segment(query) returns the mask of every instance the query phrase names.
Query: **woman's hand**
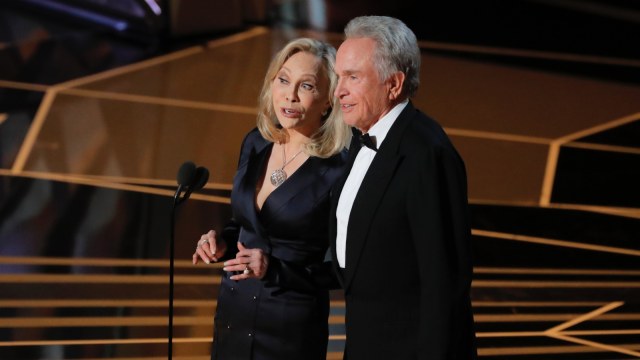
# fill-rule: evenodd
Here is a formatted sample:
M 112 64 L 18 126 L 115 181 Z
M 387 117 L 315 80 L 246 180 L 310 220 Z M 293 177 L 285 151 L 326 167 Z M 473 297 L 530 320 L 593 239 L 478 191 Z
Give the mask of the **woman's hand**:
M 212 262 L 217 262 L 219 258 L 223 256 L 226 251 L 226 243 L 223 241 L 218 242 L 216 238 L 216 232 L 213 230 L 211 230 L 207 233 L 202 235 L 200 239 L 197 243 L 196 250 L 192 257 L 192 261 L 194 265 L 198 263 L 199 259 L 201 259 L 208 264 Z
M 224 271 L 232 271 L 241 272 L 240 274 L 231 276 L 230 280 L 244 280 L 250 278 L 262 279 L 266 274 L 269 263 L 269 256 L 264 254 L 263 249 L 248 249 L 240 242 L 238 242 L 238 252 L 235 259 L 232 259 L 224 262 Z

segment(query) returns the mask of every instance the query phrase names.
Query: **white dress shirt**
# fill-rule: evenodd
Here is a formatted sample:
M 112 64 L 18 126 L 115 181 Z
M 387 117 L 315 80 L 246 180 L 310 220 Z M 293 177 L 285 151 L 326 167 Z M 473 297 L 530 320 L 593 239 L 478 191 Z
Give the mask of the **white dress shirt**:
M 337 225 L 336 250 L 339 267 L 346 268 L 346 238 L 349 219 L 353 204 L 362 182 L 377 152 L 365 146 L 363 146 L 358 153 L 341 193 L 336 211 Z M 399 115 L 408 103 L 408 99 L 396 106 L 371 127 L 368 132 L 379 150 L 389 130 Z

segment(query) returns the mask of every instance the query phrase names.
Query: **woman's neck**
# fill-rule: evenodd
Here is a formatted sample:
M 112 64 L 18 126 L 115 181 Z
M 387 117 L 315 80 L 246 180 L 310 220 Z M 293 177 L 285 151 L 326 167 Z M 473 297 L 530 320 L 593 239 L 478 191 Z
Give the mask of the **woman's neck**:
M 285 146 L 288 151 L 297 151 L 301 149 L 308 143 L 311 141 L 311 138 L 299 132 L 295 131 L 287 130 L 288 136 L 286 142 L 281 143 L 281 145 Z

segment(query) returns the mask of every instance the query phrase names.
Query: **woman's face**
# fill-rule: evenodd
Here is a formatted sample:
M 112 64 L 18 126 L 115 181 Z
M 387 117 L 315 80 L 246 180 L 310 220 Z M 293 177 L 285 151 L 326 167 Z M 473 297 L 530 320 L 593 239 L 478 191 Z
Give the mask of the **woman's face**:
M 322 115 L 330 106 L 328 91 L 329 85 L 328 77 L 321 65 L 320 59 L 307 52 L 298 52 L 289 58 L 281 67 L 271 85 L 273 107 L 279 122 L 284 129 L 299 131 L 310 137 L 320 127 Z

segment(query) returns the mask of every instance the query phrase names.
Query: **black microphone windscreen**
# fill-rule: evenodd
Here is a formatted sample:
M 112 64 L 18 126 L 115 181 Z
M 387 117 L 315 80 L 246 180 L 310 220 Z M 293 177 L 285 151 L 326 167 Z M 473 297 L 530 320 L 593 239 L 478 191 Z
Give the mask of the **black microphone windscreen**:
M 182 164 L 179 169 L 177 176 L 177 181 L 179 185 L 187 186 L 195 181 L 196 171 L 196 167 L 194 163 L 190 161 L 187 161 Z
M 209 172 L 207 168 L 200 166 L 195 171 L 195 178 L 193 184 L 191 185 L 191 189 L 192 191 L 196 191 L 204 187 L 204 186 L 207 182 L 209 178 Z

